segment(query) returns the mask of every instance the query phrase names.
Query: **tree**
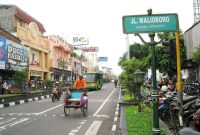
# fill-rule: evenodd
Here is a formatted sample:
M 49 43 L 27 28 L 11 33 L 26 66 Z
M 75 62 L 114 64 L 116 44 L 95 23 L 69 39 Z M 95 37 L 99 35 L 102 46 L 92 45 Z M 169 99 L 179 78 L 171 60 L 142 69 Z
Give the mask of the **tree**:
M 199 65 L 200 65 L 200 44 L 197 48 L 196 46 L 196 50 L 197 51 L 193 52 L 192 59 L 193 61 Z
M 137 97 L 139 91 L 137 91 L 136 86 L 135 84 L 134 86 L 133 79 L 133 73 L 134 73 L 136 69 L 140 69 L 144 71 L 147 69 L 145 67 L 143 61 L 137 59 L 133 57 L 132 59 L 128 60 L 125 61 L 121 63 L 121 66 L 124 72 L 120 75 L 120 81 L 125 88 L 131 93 L 133 93 L 134 97 Z
M 149 55 L 150 49 L 149 51 L 149 46 L 145 45 L 142 45 L 138 43 L 134 43 L 136 44 L 132 44 L 130 47 L 130 58 L 135 57 L 136 59 L 140 59 L 141 60 Z
M 25 80 L 28 74 L 28 71 L 24 69 L 20 71 L 16 71 L 14 75 L 12 77 L 15 83 L 15 86 L 20 87 L 18 88 L 22 88 L 21 89 L 24 94 L 25 90 Z

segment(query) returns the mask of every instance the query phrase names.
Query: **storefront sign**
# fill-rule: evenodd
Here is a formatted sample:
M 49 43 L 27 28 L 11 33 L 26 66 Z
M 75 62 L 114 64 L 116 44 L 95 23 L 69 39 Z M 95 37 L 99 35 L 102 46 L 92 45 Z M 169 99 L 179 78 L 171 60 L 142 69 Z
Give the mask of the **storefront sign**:
M 30 76 L 41 76 L 42 74 L 42 72 L 40 71 L 30 71 Z
M 16 43 L 9 40 L 6 40 L 7 48 L 7 56 L 6 69 L 11 70 L 15 70 L 28 69 L 29 56 L 28 53 L 29 52 L 27 47 L 24 46 Z
M 6 38 L 1 36 L 0 37 L 0 69 L 5 69 L 6 55 L 6 47 L 7 49 L 6 44 Z

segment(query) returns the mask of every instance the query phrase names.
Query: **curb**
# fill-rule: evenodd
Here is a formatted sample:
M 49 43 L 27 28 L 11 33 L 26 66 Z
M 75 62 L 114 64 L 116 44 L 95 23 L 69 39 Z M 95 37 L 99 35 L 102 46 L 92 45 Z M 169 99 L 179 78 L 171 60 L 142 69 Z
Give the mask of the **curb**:
M 28 99 L 16 101 L 3 104 L 0 104 L 0 109 L 8 107 L 15 106 L 21 104 L 28 103 L 29 102 L 41 100 L 47 98 L 48 98 L 52 95 L 46 95 L 44 96 L 36 97 Z

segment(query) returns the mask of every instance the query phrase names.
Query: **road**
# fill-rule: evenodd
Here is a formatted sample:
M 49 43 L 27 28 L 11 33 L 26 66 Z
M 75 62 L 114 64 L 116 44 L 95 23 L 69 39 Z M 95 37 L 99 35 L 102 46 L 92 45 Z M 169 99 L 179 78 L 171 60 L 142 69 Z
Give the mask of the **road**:
M 50 98 L 28 103 L 6 108 L 0 110 L 0 135 L 96 135 L 111 135 L 112 131 L 113 123 L 116 110 L 119 92 L 119 88 L 115 88 L 113 83 L 104 84 L 103 89 L 96 91 L 92 91 L 88 93 L 89 102 L 88 107 L 88 112 L 86 117 L 84 117 L 80 109 L 75 110 L 71 109 L 69 116 L 65 116 L 63 110 L 63 100 L 52 103 Z

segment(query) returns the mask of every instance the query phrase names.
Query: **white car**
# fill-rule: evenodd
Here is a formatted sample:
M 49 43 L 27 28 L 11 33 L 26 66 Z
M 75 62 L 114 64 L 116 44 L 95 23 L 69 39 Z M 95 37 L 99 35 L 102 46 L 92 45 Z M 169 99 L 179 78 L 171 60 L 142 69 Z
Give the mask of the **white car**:
M 112 83 L 114 83 L 114 80 L 111 80 Z

